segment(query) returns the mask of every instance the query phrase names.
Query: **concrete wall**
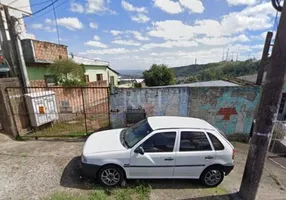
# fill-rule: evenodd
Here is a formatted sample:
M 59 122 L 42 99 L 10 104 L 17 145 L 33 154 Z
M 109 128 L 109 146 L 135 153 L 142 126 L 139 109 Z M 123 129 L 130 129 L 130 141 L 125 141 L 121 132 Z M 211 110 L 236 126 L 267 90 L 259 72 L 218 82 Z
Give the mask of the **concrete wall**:
M 0 119 L 1 129 L 7 134 L 15 138 L 18 136 L 18 132 L 16 128 L 14 119 L 13 118 L 13 114 L 10 108 L 9 103 L 8 95 L 6 93 L 5 88 L 8 87 L 19 87 L 20 85 L 20 80 L 17 78 L 4 78 L 0 79 Z M 17 121 L 20 123 L 20 120 Z
M 227 134 L 242 133 L 249 134 L 254 115 L 254 112 L 258 103 L 260 96 L 259 88 L 255 87 L 223 87 L 221 88 L 190 88 L 190 92 L 191 100 L 190 98 L 189 116 L 196 117 L 204 119 L 221 130 Z
M 260 95 L 259 88 L 255 87 L 220 87 L 200 88 L 177 87 L 173 88 L 153 88 L 131 89 L 114 89 L 110 99 L 112 112 L 111 117 L 112 128 L 125 127 L 125 112 L 128 107 L 135 108 L 139 108 L 141 107 L 145 109 L 147 116 L 183 116 L 198 117 L 204 119 L 228 134 L 240 133 L 249 134 L 255 110 Z
M 113 128 L 120 127 L 125 127 L 125 112 L 128 107 L 133 108 L 139 108 L 141 107 L 145 109 L 147 117 L 152 116 L 162 116 L 166 115 L 179 116 L 188 116 L 189 96 L 189 91 L 187 87 L 181 88 L 151 89 L 147 88 L 141 89 L 126 89 L 120 88 L 116 89 L 115 88 L 110 100 L 111 104 L 111 110 L 120 112 L 112 112 L 111 117 L 111 123 Z

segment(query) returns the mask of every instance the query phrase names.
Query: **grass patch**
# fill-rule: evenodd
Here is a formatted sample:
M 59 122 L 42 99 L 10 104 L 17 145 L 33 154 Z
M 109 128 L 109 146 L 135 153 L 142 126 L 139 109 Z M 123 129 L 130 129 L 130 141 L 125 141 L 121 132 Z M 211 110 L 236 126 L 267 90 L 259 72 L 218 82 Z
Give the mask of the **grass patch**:
M 77 118 L 67 121 L 54 123 L 53 125 L 49 124 L 43 125 L 37 130 L 35 130 L 32 132 L 17 139 L 22 139 L 34 137 L 78 137 L 85 136 L 89 134 L 102 129 L 109 126 L 108 114 L 88 114 L 92 116 L 87 116 L 86 124 L 84 118 L 82 117 Z M 85 124 L 87 127 L 88 134 L 86 134 L 86 129 Z
M 209 196 L 216 195 L 214 196 L 221 195 L 226 195 L 227 193 L 227 191 L 222 188 L 218 186 L 219 187 L 211 188 L 206 188 L 198 189 L 198 192 L 203 195 L 208 196 Z
M 40 129 L 25 136 L 31 137 L 40 136 L 57 136 L 61 135 L 65 136 L 72 135 L 72 136 L 81 134 L 83 136 L 85 133 L 85 129 L 84 125 L 82 121 L 78 121 L 77 123 L 70 124 L 66 122 L 62 122 L 56 123 L 51 126 L 52 125 L 45 125 L 39 128 Z
M 109 189 L 98 187 L 93 190 L 90 194 L 82 195 L 71 194 L 65 193 L 55 193 L 48 197 L 41 200 L 145 200 L 149 199 L 149 195 L 151 191 L 151 187 L 149 184 L 142 182 L 136 181 L 135 185 L 134 186 L 115 188 Z

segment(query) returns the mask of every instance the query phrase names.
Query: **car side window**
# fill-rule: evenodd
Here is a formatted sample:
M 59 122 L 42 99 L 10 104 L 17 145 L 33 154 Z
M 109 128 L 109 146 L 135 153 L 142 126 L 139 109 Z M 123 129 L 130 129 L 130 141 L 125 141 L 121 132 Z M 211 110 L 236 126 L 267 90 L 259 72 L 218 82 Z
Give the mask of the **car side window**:
M 180 146 L 180 150 L 181 152 L 192 151 L 207 151 L 212 150 L 212 149 L 208 140 L 205 133 L 204 132 L 200 132 L 182 131 L 181 134 Z
M 143 143 L 142 146 L 145 152 L 153 153 L 158 152 L 171 152 L 173 151 L 176 137 L 176 132 L 161 132 L 163 133 L 158 133 L 152 136 Z
M 223 145 L 218 138 L 214 135 L 210 133 L 207 133 L 213 145 L 215 150 L 219 151 L 220 150 L 224 150 L 224 146 Z

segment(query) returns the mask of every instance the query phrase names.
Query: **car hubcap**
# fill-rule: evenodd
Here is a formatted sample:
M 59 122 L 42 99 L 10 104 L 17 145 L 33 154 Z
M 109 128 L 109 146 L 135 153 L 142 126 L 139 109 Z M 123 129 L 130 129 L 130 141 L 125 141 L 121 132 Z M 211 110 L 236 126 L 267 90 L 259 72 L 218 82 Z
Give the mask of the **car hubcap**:
M 119 182 L 120 178 L 120 176 L 119 172 L 114 169 L 107 169 L 103 171 L 101 175 L 101 179 L 105 185 L 111 186 L 115 185 Z
M 208 172 L 205 176 L 205 181 L 208 185 L 212 186 L 215 185 L 220 182 L 222 175 L 221 177 L 221 172 L 217 170 L 212 170 Z

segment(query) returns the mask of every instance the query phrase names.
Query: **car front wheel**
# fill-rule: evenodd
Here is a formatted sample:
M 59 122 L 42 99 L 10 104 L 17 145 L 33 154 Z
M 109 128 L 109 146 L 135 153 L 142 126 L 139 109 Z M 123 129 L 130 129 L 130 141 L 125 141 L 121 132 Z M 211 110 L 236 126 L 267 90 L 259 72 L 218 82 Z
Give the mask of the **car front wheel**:
M 223 181 L 224 177 L 224 173 L 221 169 L 213 167 L 214 168 L 209 168 L 204 171 L 201 176 L 201 181 L 205 186 L 210 187 L 215 187 L 217 186 Z
M 113 165 L 109 165 L 103 167 L 99 170 L 97 178 L 101 185 L 109 187 L 113 187 L 117 186 L 121 184 L 124 178 L 124 174 L 121 168 L 118 167 Z

